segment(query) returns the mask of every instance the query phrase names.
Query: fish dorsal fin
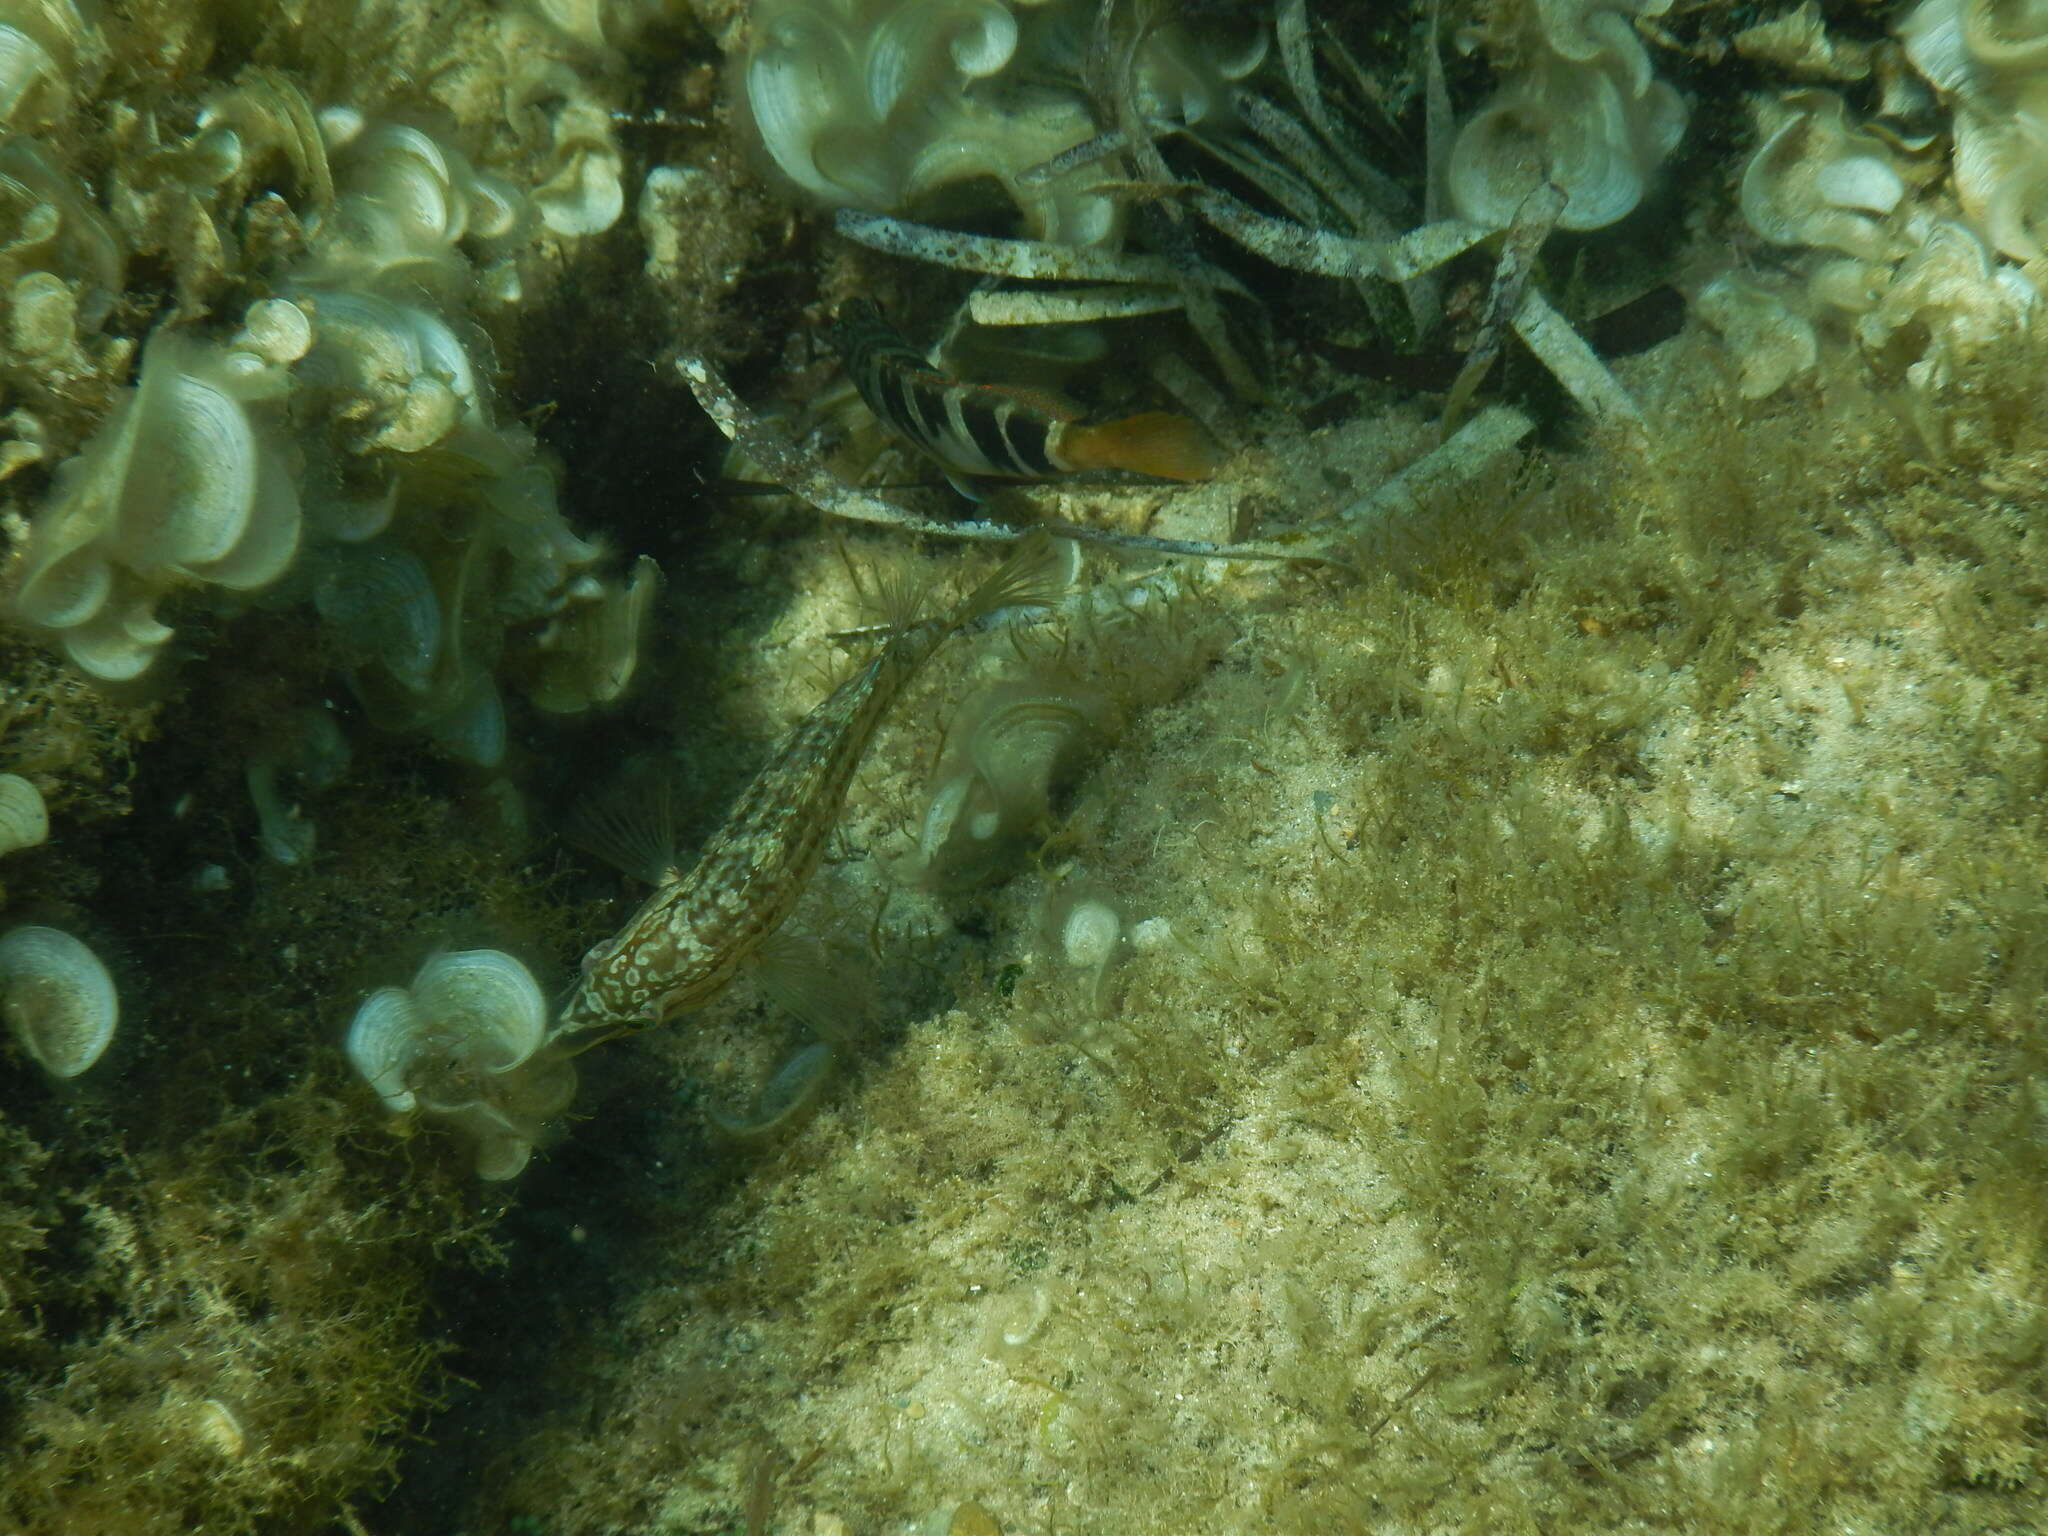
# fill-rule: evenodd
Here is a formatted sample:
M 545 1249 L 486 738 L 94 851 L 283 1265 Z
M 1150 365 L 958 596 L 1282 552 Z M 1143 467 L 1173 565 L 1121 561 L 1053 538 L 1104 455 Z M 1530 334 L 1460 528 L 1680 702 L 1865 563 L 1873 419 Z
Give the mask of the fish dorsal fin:
M 1078 403 L 1056 390 L 1041 386 L 978 382 L 960 379 L 928 367 L 906 368 L 903 373 L 914 383 L 937 392 L 963 391 L 969 400 L 991 410 L 1002 404 L 1008 404 L 1049 421 L 1068 422 L 1080 420 L 1086 413 Z
M 899 373 L 909 382 L 931 390 L 942 391 L 962 387 L 959 379 L 936 368 L 929 361 L 907 350 L 886 358 L 892 370 Z
M 1008 403 L 1048 420 L 1058 422 L 1076 422 L 1086 414 L 1075 401 L 1053 389 L 1026 385 L 980 384 L 971 386 L 978 395 L 990 399 L 990 403 Z
M 682 875 L 676 844 L 672 798 L 667 778 L 647 774 L 580 801 L 563 830 L 572 843 L 630 876 L 656 888 L 675 883 Z

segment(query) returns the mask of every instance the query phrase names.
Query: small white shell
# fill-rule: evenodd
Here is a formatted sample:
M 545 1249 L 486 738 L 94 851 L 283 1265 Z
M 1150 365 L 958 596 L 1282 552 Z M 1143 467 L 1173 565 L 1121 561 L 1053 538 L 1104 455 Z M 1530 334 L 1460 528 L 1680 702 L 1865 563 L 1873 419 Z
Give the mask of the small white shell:
M 555 233 L 571 237 L 592 235 L 610 228 L 623 213 L 622 155 L 612 140 L 609 115 L 592 103 L 572 101 L 561 108 L 554 121 L 554 151 L 559 167 L 532 192 L 532 201 L 544 225 Z
M 224 1458 L 238 1459 L 246 1450 L 247 1436 L 239 1420 L 226 1406 L 216 1399 L 207 1398 L 192 1406 L 190 1422 L 194 1433 L 201 1443 Z
M 312 790 L 330 789 L 344 778 L 352 761 L 352 748 L 331 708 L 310 705 L 294 712 L 279 738 L 288 751 L 289 765 L 301 784 Z
M 1819 352 L 1814 327 L 1763 284 L 1733 272 L 1719 277 L 1700 294 L 1694 305 L 1699 316 L 1722 335 L 1737 360 L 1740 371 L 1738 390 L 1745 400 L 1763 399 L 1815 368 Z
M 1896 30 L 1913 67 L 1944 95 L 1961 94 L 1978 86 L 1979 67 L 1968 33 L 1973 30 L 1964 19 L 1965 6 L 1954 0 L 1925 0 L 1900 19 Z M 1988 8 L 1982 14 L 1993 14 Z
M 1540 184 L 1547 164 L 1550 176 L 1568 196 L 1560 227 L 1587 231 L 1613 223 L 1634 209 L 1646 189 L 1648 173 L 1669 150 L 1683 126 L 1683 107 L 1661 82 L 1640 100 L 1629 98 L 1608 75 L 1587 67 L 1563 86 L 1545 77 L 1506 91 L 1462 129 L 1454 143 L 1446 176 L 1452 197 L 1462 217 L 1498 228 L 1510 222 L 1526 194 Z
M 73 662 L 88 675 L 106 682 L 127 682 L 143 674 L 174 632 L 154 617 L 152 597 L 145 596 L 126 606 L 104 608 L 90 621 L 63 632 L 63 647 Z
M 1111 237 L 1121 218 L 1115 202 L 1071 178 L 1030 187 L 1019 181 L 1022 173 L 1089 138 L 1096 127 L 1078 99 L 1024 88 L 985 90 L 984 81 L 1004 85 L 1018 72 L 1025 29 L 1018 0 L 919 0 L 874 7 L 833 0 L 755 0 L 741 78 L 752 127 L 774 163 L 800 187 L 835 206 L 894 211 L 959 182 L 988 177 L 1016 200 L 1028 230 L 1042 238 L 1083 243 Z M 1136 63 L 1141 104 L 1163 108 L 1162 95 L 1178 98 L 1188 74 L 1151 42 Z M 1203 56 L 1194 71 L 1215 95 L 1218 69 L 1244 61 Z
M 511 184 L 493 176 L 475 173 L 464 183 L 463 190 L 467 202 L 469 230 L 472 236 L 486 240 L 502 238 L 515 228 L 523 208 L 521 194 Z
M 1060 931 L 1062 954 L 1068 965 L 1080 970 L 1098 972 L 1106 968 L 1115 955 L 1122 933 L 1122 920 L 1114 907 L 1100 899 L 1089 898 L 1076 903 L 1065 915 Z
M 399 545 L 379 543 L 322 552 L 322 569 L 314 587 L 315 609 L 338 631 L 347 648 L 381 664 L 395 682 L 412 694 L 426 694 L 441 654 L 443 629 L 440 605 L 428 573 L 416 555 Z
M 823 18 L 800 9 L 773 15 L 756 13 L 752 28 L 753 45 L 744 70 L 745 91 L 755 130 L 780 169 L 809 193 L 846 195 L 818 168 L 814 152 L 835 108 L 851 116 L 862 109 L 859 94 L 846 77 L 847 67 L 830 24 Z M 859 201 L 879 203 L 887 199 L 887 189 L 874 185 L 861 188 Z
M 461 397 L 443 380 L 430 374 L 421 374 L 413 379 L 385 425 L 371 440 L 371 446 L 401 453 L 418 452 L 440 442 L 455 428 L 464 408 Z
M 125 564 L 142 571 L 186 567 L 222 559 L 232 551 L 248 526 L 255 496 L 258 468 L 255 436 L 241 404 L 212 382 L 180 368 L 147 381 L 134 402 L 140 417 L 133 465 L 123 464 L 123 515 L 115 546 Z M 160 352 L 150 361 L 170 361 Z
M 1019 31 L 1016 19 L 1006 5 L 991 3 L 980 7 L 969 23 L 953 33 L 949 41 L 949 49 L 955 66 L 968 78 L 978 78 L 995 74 L 1008 64 L 1016 49 Z
M 1858 318 L 1855 329 L 1859 343 L 1873 352 L 1885 347 L 1896 334 L 1912 329 L 1924 337 L 1922 357 L 1914 366 L 1928 382 L 1937 384 L 1986 343 L 2026 328 L 2028 311 L 2039 301 L 2024 278 L 2011 284 L 1977 232 L 1959 223 L 1942 219 L 1923 231 L 1920 245 L 1900 263 L 1874 310 Z
M 0 1014 L 24 1049 L 53 1076 L 71 1079 L 88 1069 L 100 1058 L 113 1036 L 118 1020 L 118 998 L 111 978 L 102 963 L 82 941 L 59 929 L 24 925 L 0 937 Z
M 1019 29 L 1014 15 L 998 0 L 942 0 L 942 4 L 901 7 L 868 37 L 866 67 L 867 104 L 879 119 L 893 112 L 909 90 L 929 87 L 942 76 L 932 62 L 939 47 L 947 49 L 954 69 L 967 78 L 985 77 L 1001 70 L 1015 53 Z
M 1997 250 L 2021 262 L 2036 263 L 2048 256 L 2043 233 L 2048 227 L 2048 175 L 2043 169 L 2047 156 L 2040 107 L 2009 114 L 1986 115 L 1979 111 L 1962 112 L 1954 125 L 1953 184 L 1965 213 L 1979 224 L 1985 237 Z M 2032 88 L 2037 101 L 2048 102 L 2048 94 L 2038 82 Z M 2048 67 L 2037 66 L 2033 72 L 2036 82 L 2048 80 Z M 2048 18 L 2044 18 L 2044 52 L 2048 52 Z
M 43 797 L 30 781 L 17 774 L 0 774 L 0 855 L 42 844 L 48 837 L 48 815 Z
M 1877 305 L 1892 275 L 1888 266 L 1848 257 L 1822 262 L 1808 276 L 1805 287 L 1807 296 L 1815 305 L 1843 310 L 1856 316 L 1866 313 Z
M 601 49 L 608 45 L 604 28 L 605 0 L 531 0 L 532 8 L 554 26 L 588 48 Z
M 1165 949 L 1172 941 L 1171 921 L 1163 917 L 1152 917 L 1137 923 L 1131 930 L 1130 941 L 1133 949 L 1140 953 L 1155 953 Z
M 373 992 L 361 1005 L 351 1021 L 345 1048 L 351 1062 L 392 1112 L 407 1113 L 416 1107 L 416 1097 L 406 1085 L 406 1073 L 418 1044 L 420 1020 L 409 993 L 400 988 L 386 987 Z
M 1797 78 L 1853 82 L 1869 75 L 1875 49 L 1870 44 L 1830 38 L 1816 0 L 1804 0 L 1794 9 L 1737 33 L 1732 42 L 1738 54 L 1770 65 Z
M 565 167 L 533 191 L 533 199 L 544 224 L 555 233 L 572 237 L 591 235 L 609 229 L 623 213 L 624 199 L 617 154 L 585 149 L 573 153 Z
M 286 299 L 270 298 L 253 304 L 244 317 L 243 329 L 236 342 L 271 363 L 286 364 L 296 361 L 310 348 L 313 338 L 312 321 L 303 309 Z
M 146 345 L 141 379 L 80 453 L 58 468 L 56 491 L 38 515 L 25 545 L 17 611 L 33 623 L 59 632 L 58 641 L 81 669 L 107 682 L 127 681 L 145 672 L 172 634 L 153 611 L 163 592 L 186 576 L 236 589 L 262 585 L 280 575 L 297 551 L 300 519 L 293 476 L 276 447 L 259 435 L 247 406 L 272 399 L 287 375 L 250 353 L 224 349 L 189 332 L 161 328 Z
M 443 953 L 430 959 L 415 976 L 411 992 L 415 1006 L 443 1039 L 466 1041 L 477 1068 L 501 1073 L 519 1065 L 539 1047 L 546 1030 L 548 1005 L 529 970 L 514 957 L 495 949 Z
M 1858 154 L 1844 157 L 1819 167 L 1815 172 L 1813 186 L 1823 200 L 1837 206 L 1884 214 L 1895 208 L 1906 192 L 1903 180 L 1887 161 L 1874 154 Z
M 509 258 L 483 264 L 477 271 L 475 278 L 476 303 L 484 309 L 501 309 L 517 303 L 523 298 L 523 283 L 517 262 Z
M 80 283 L 80 317 L 85 326 L 96 329 L 107 316 L 116 295 L 123 287 L 124 246 L 94 198 L 71 172 L 62 169 L 42 146 L 25 131 L 0 135 L 0 172 L 13 186 L 9 200 L 22 211 L 9 236 L 10 267 L 17 271 L 48 264 Z M 9 36 L 19 40 L 21 32 L 0 25 L 0 123 L 5 123 L 17 102 L 9 82 L 14 63 L 8 56 Z M 31 126 L 19 117 L 10 125 L 18 131 Z M 20 20 L 23 7 L 10 4 L 9 12 Z M 47 264 L 39 256 L 44 247 L 51 251 Z
M 359 183 L 364 201 L 397 217 L 407 245 L 415 249 L 441 246 L 460 237 L 467 210 L 453 192 L 451 172 L 440 146 L 430 135 L 408 125 L 385 123 L 371 129 L 350 149 L 351 168 L 361 166 Z
M 542 1122 L 565 1109 L 574 1089 L 575 1073 L 565 1060 L 535 1055 L 545 1035 L 548 1006 L 531 974 L 514 957 L 493 949 L 436 954 L 420 968 L 410 989 L 386 987 L 368 996 L 351 1022 L 345 1047 L 352 1063 L 393 1113 L 423 1112 L 473 1138 L 478 1176 L 494 1180 L 510 1179 L 524 1167 Z
M 578 603 L 553 623 L 542 642 L 544 658 L 528 685 L 529 696 L 538 707 L 554 712 L 571 713 L 616 700 L 624 693 L 636 670 L 640 644 L 659 586 L 659 566 L 644 555 L 636 561 L 629 580 L 622 586 L 602 583 L 586 575 L 573 584 L 569 595 Z
M 1892 148 L 1874 135 L 1850 123 L 1842 99 L 1831 91 L 1805 90 L 1785 94 L 1759 110 L 1764 140 L 1744 168 L 1738 199 L 1745 220 L 1760 237 L 1777 244 L 1818 246 L 1872 261 L 1890 257 L 1886 232 L 1877 216 L 1897 205 L 1905 185 L 1890 159 Z
M 310 499 L 306 511 L 310 523 L 325 538 L 346 543 L 367 541 L 381 534 L 390 526 L 398 506 L 399 483 L 396 475 L 388 475 L 380 488 L 366 495 L 354 496 L 336 493 L 329 487 L 308 486 Z
M 298 552 L 302 522 L 293 476 L 278 451 L 265 442 L 257 447 L 257 481 L 252 493 L 247 528 L 228 555 L 208 563 L 191 567 L 190 575 L 235 590 L 247 590 L 266 585 L 284 573 Z
M 330 154 L 334 154 L 351 145 L 363 132 L 367 120 L 357 108 L 337 105 L 321 108 L 316 115 L 320 132 Z
M 475 406 L 478 390 L 477 375 L 467 349 L 444 319 L 430 310 L 416 305 L 395 305 L 395 309 L 408 334 L 409 343 L 416 351 L 419 370 L 444 381 L 459 399 L 462 410 Z
M 1005 822 L 1024 827 L 1045 813 L 1054 780 L 1074 752 L 1096 734 L 1097 722 L 1109 712 L 1107 702 L 1084 689 L 1037 693 L 1015 686 L 994 689 L 981 700 L 969 701 L 986 709 L 971 731 L 967 750 L 975 770 L 993 791 Z
M 11 338 L 15 351 L 30 360 L 60 356 L 73 342 L 77 332 L 77 301 L 71 286 L 55 274 L 44 270 L 23 274 L 13 285 L 10 321 Z
M 532 1142 L 510 1133 L 482 1135 L 478 1140 L 474 1167 L 477 1176 L 485 1181 L 502 1182 L 516 1177 L 530 1161 Z
M 17 408 L 0 418 L 0 427 L 7 435 L 0 439 L 0 481 L 29 464 L 41 462 L 45 456 L 47 447 L 43 425 L 34 414 L 25 409 Z
M 49 81 L 53 88 L 49 95 L 68 105 L 68 93 L 65 88 L 64 73 L 57 60 L 36 39 L 17 27 L 0 24 L 0 125 L 6 125 L 23 103 L 34 101 L 43 82 Z
M 30 622 L 52 628 L 68 628 L 91 621 L 104 608 L 112 592 L 113 574 L 109 563 L 90 548 L 72 550 L 28 569 L 16 598 L 16 610 Z
M 920 860 L 928 866 L 935 863 L 951 840 L 962 817 L 970 793 L 976 788 L 978 780 L 972 772 L 963 772 L 946 779 L 931 795 L 921 825 L 918 849 Z
M 203 186 L 216 187 L 223 184 L 250 163 L 252 151 L 243 134 L 233 127 L 217 123 L 208 127 L 202 113 L 200 133 L 186 143 L 184 161 L 187 175 Z
M 605 616 L 594 658 L 591 698 L 597 704 L 613 703 L 624 693 L 636 671 L 639 647 L 660 586 L 660 568 L 650 556 L 637 557 L 624 590 L 606 595 Z

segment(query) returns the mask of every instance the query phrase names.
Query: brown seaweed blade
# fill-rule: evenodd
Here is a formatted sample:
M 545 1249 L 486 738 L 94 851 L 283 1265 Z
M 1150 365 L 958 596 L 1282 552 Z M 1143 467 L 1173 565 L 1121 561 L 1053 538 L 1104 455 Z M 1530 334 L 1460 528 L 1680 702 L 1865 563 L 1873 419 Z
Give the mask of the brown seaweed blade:
M 1403 235 L 1385 240 L 1356 238 L 1261 214 L 1230 194 L 1209 188 L 1190 188 L 1187 201 L 1217 230 L 1274 264 L 1317 275 L 1354 279 L 1379 276 L 1399 283 L 1450 260 L 1488 238 L 1492 231 L 1483 226 L 1452 219 L 1422 226 Z
M 1173 185 L 1177 178 L 1168 170 L 1137 98 L 1137 57 L 1144 40 L 1167 13 L 1152 0 L 1131 0 L 1127 10 L 1116 0 L 1100 0 L 1084 74 L 1097 109 L 1125 138 L 1137 177 L 1162 189 Z M 1222 306 L 1203 274 L 1214 269 L 1199 258 L 1184 212 L 1170 201 L 1158 203 L 1152 211 L 1153 237 L 1166 248 L 1171 278 L 1181 289 L 1188 321 L 1237 397 L 1255 401 L 1264 395 L 1258 376 L 1231 338 Z M 1233 281 L 1224 287 L 1246 297 L 1246 291 Z
M 1202 286 L 1246 294 L 1242 285 L 1228 273 L 1205 263 L 1191 274 L 1164 257 L 1013 238 L 974 235 L 853 209 L 840 209 L 833 217 L 839 234 L 873 250 L 949 268 L 1018 279 L 1111 282 L 1134 284 L 1175 284 L 1188 279 Z

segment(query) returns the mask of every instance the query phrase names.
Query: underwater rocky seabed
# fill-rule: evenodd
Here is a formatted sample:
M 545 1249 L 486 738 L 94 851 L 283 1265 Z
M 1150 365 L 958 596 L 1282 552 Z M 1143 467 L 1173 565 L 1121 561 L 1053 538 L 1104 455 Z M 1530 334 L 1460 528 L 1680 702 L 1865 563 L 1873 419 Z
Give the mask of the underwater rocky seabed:
M 897 879 L 957 701 L 1018 661 L 1009 635 L 942 653 L 880 737 L 803 922 L 840 935 L 865 1041 L 810 1122 L 763 1148 L 719 1142 L 705 1112 L 741 1102 L 789 1034 L 746 989 L 686 1022 L 587 1056 L 573 1124 L 510 1186 L 479 1186 L 451 1138 L 394 1135 L 338 1049 L 351 1008 L 438 944 L 506 947 L 556 985 L 634 896 L 555 835 L 575 790 L 631 759 L 674 774 L 687 845 L 843 661 L 825 636 L 863 621 L 845 558 L 966 578 L 988 558 L 820 528 L 787 504 L 696 496 L 717 449 L 690 403 L 649 366 L 652 336 L 715 337 L 757 399 L 803 359 L 797 301 L 903 275 L 795 232 L 708 130 L 679 151 L 719 170 L 702 228 L 747 257 L 749 279 L 649 291 L 632 221 L 561 254 L 530 306 L 496 328 L 507 412 L 542 405 L 573 522 L 663 561 L 670 583 L 633 694 L 595 721 L 514 717 L 526 826 L 418 742 L 362 731 L 349 775 L 314 801 L 319 857 L 290 869 L 261 860 L 241 779 L 264 720 L 326 677 L 320 635 L 291 613 L 190 614 L 191 658 L 131 698 L 94 692 L 18 628 L 4 633 L 8 767 L 45 785 L 54 836 L 2 865 L 9 913 L 75 925 L 114 967 L 128 1018 L 110 1059 L 61 1088 L 10 1057 L 0 1091 L 0 1529 L 42 1531 L 899 1532 L 971 1500 L 1009 1532 L 1569 1530 L 2030 1531 L 2048 1487 L 2048 1019 L 2048 629 L 2040 520 L 2048 462 L 2041 345 L 1994 349 L 1955 397 L 1987 424 L 1961 461 L 1937 462 L 1842 352 L 1787 395 L 1743 403 L 1722 349 L 1695 328 L 1617 369 L 1650 414 L 1652 452 L 1588 433 L 1551 404 L 1540 442 L 1362 544 L 1363 575 L 1249 568 L 1151 613 L 1018 642 L 1039 671 L 1110 692 L 1124 723 L 1080 772 L 1045 843 L 990 891 L 935 897 Z M 1289 416 L 1328 382 L 1284 349 L 1279 400 L 1216 487 L 1035 499 L 1201 537 L 1243 514 L 1265 535 L 1326 520 L 1432 445 L 1434 403 L 1366 385 L 1352 416 L 1306 434 Z M 1101 980 L 1066 966 L 1042 926 L 1057 892 L 1106 890 L 1134 936 Z M 1670 271 L 1668 206 L 1597 241 Z M 1688 212 L 1725 205 L 1710 136 L 1683 168 Z M 676 81 L 709 56 L 700 35 L 673 45 Z
M 1880 406 L 1846 377 L 1744 420 L 1708 350 L 1685 338 L 1624 370 L 1657 422 L 1662 471 L 1597 442 L 1502 471 L 1402 531 L 1362 582 L 1263 577 L 1090 644 L 1088 679 L 1168 691 L 1083 778 L 1038 868 L 965 909 L 977 941 L 941 947 L 950 1007 L 904 1015 L 789 1144 L 706 1176 L 690 1119 L 651 1124 L 645 1083 L 619 1090 L 643 1164 L 561 1272 L 615 1298 L 600 1327 L 470 1413 L 504 1436 L 462 1529 L 725 1531 L 766 1485 L 776 1531 L 900 1531 L 952 1501 L 975 1500 L 1009 1531 L 1642 1529 L 1968 1531 L 2036 1529 L 2043 1471 L 2043 722 L 2039 501 L 2048 437 L 2030 403 L 2017 448 L 1959 476 L 1917 466 Z M 1400 408 L 1314 434 L 1294 469 L 1253 465 L 1244 486 L 1314 518 L 1426 442 L 1423 416 Z M 1083 873 L 1171 932 L 1125 958 L 1100 1012 L 1038 931 L 1049 879 Z M 852 847 L 886 847 L 930 774 L 931 729 L 976 663 L 943 662 L 882 743 L 847 823 Z M 687 1061 L 688 1096 L 754 1072 L 747 1015 L 728 1009 L 635 1047 L 648 1077 Z M 605 1163 L 606 1108 L 595 1103 L 561 1160 Z M 781 619 L 776 635 L 841 626 L 837 596 Z M 2005 391 L 2040 367 L 2037 353 L 1986 380 Z M 580 1209 L 549 1175 L 555 1220 Z

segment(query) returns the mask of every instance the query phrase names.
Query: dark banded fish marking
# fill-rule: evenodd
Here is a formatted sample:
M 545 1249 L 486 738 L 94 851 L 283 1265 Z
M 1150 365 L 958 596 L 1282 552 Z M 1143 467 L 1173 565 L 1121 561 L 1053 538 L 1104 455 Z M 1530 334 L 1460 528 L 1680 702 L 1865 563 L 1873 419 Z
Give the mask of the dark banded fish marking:
M 1045 466 L 1038 473 L 1051 473 L 1053 468 L 1048 451 L 1050 428 L 1048 423 L 1022 414 L 1013 406 L 1006 405 L 998 412 L 1003 438 L 1010 449 L 1012 462 Z
M 1017 458 L 1006 436 L 1004 418 L 1015 414 L 1015 406 L 1005 401 L 993 410 L 969 409 L 972 398 L 957 393 L 948 400 L 949 420 L 956 431 L 971 440 L 986 464 L 1031 473 L 1031 467 Z
M 829 335 L 859 393 L 878 418 L 934 461 L 970 496 L 975 479 L 1030 480 L 1095 469 L 1118 469 L 1167 479 L 1202 480 L 1214 474 L 1221 450 L 1192 419 L 1155 411 L 1095 425 L 1081 422 L 1079 412 L 1054 396 L 1030 389 L 964 381 L 939 373 L 889 326 L 872 303 L 851 299 L 842 307 Z

